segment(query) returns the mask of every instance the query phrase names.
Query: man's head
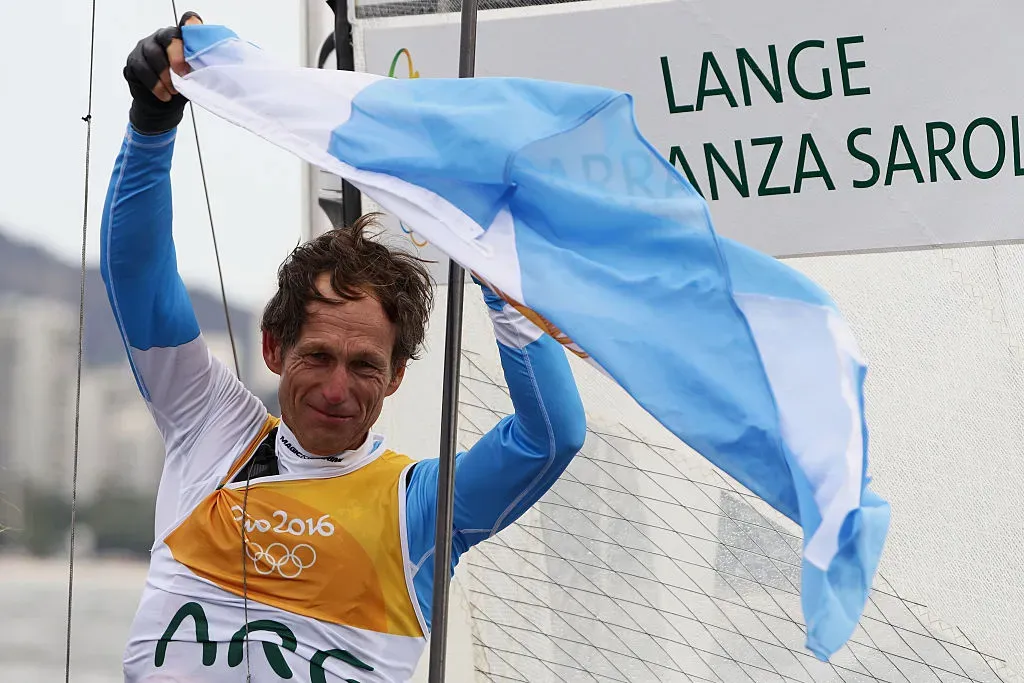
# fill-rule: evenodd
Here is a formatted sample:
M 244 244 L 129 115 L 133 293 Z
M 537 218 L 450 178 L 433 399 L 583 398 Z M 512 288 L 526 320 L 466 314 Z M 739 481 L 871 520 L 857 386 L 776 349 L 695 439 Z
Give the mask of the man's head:
M 420 260 L 402 251 L 393 250 L 363 233 L 375 220 L 368 214 L 348 228 L 331 231 L 294 249 L 278 271 L 278 290 L 264 310 L 262 325 L 264 358 L 270 370 L 281 376 L 279 395 L 282 417 L 306 450 L 318 455 L 329 455 L 358 447 L 379 415 L 385 398 L 398 390 L 408 360 L 418 358 L 434 297 L 430 276 Z

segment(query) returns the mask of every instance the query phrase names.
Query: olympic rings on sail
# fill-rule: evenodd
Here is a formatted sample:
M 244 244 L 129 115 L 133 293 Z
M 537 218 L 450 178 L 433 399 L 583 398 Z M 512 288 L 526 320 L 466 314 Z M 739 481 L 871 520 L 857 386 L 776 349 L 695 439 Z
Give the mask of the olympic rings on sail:
M 418 241 L 416 237 L 416 233 L 409 229 L 400 221 L 399 225 L 403 233 L 409 236 L 410 241 L 417 247 L 422 248 L 428 245 L 430 243 L 426 240 Z
M 317 557 L 315 549 L 309 544 L 301 543 L 290 549 L 285 544 L 278 542 L 271 543 L 265 550 L 261 544 L 246 540 L 245 554 L 252 560 L 255 570 L 262 575 L 269 575 L 275 572 L 283 578 L 289 579 L 298 577 L 302 571 L 311 567 L 315 564 Z

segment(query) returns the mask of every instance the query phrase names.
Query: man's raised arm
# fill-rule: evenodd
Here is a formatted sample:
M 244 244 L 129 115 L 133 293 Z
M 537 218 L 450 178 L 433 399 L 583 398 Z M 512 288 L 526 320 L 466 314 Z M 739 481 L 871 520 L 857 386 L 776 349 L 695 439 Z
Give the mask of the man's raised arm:
M 140 41 L 128 58 L 124 73 L 133 97 L 130 121 L 113 169 L 105 199 L 101 230 L 101 272 L 115 319 L 121 333 L 135 379 L 169 447 L 201 421 L 211 378 L 209 353 L 201 341 L 199 327 L 186 289 L 178 273 L 172 230 L 172 204 L 170 172 L 177 128 L 185 103 L 184 98 L 168 90 L 169 79 L 160 75 L 169 67 L 169 51 L 176 29 L 167 27 Z
M 563 346 L 528 322 L 519 312 L 484 287 L 484 294 L 496 335 L 503 370 L 515 413 L 501 420 L 468 451 L 456 456 L 452 566 L 463 552 L 514 522 L 550 488 L 581 448 L 587 431 L 584 409 Z M 431 605 L 438 459 L 421 461 L 414 467 L 409 484 L 408 507 L 410 558 L 413 565 L 415 587 L 422 612 L 429 625 Z
M 186 101 L 172 87 L 168 68 L 184 73 L 184 61 L 178 27 L 164 28 L 141 40 L 128 57 L 124 73 L 133 97 L 129 125 L 115 162 L 105 200 L 101 231 L 101 272 L 135 379 L 163 437 L 168 459 L 160 495 L 172 497 L 186 486 L 214 475 L 231 456 L 232 439 L 265 417 L 262 406 L 224 366 L 212 358 L 203 338 L 187 291 L 178 271 L 172 228 L 171 166 L 176 132 Z M 192 446 L 212 420 L 231 423 L 217 427 L 225 448 L 195 452 Z M 198 17 L 188 12 L 182 21 L 198 21 Z

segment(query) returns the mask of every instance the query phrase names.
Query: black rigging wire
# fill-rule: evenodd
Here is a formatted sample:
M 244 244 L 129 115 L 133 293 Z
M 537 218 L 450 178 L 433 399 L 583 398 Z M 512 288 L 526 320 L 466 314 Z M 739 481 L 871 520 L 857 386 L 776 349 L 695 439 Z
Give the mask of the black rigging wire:
M 86 256 L 88 228 L 91 137 L 96 15 L 96 0 L 92 0 L 91 7 L 90 46 L 87 113 L 81 118 L 86 124 L 82 239 L 78 345 L 72 478 L 68 590 L 65 657 L 65 683 L 70 682 L 70 665 L 72 622 L 73 586 L 77 497 L 77 484 L 79 457 L 80 413 L 83 361 L 86 275 L 87 271 Z
M 196 143 L 197 152 L 211 233 L 219 280 L 227 330 L 229 336 L 235 369 L 237 377 L 241 380 L 242 376 L 235 342 L 232 327 L 221 264 L 210 199 L 196 121 L 195 112 L 190 101 L 189 107 Z
M 227 329 L 234 361 L 236 375 L 240 382 L 242 378 L 236 345 L 231 322 L 212 210 L 194 107 L 190 101 L 188 105 L 191 118 L 210 228 L 214 251 Z M 247 518 L 247 508 L 250 480 L 247 476 L 242 508 L 242 519 L 240 523 L 241 545 L 241 561 L 243 592 L 244 644 L 244 656 L 246 665 L 247 683 L 252 681 L 249 653 L 250 642 L 249 631 L 246 550 L 247 541 L 245 525 Z M 171 0 L 172 10 L 175 23 L 180 21 L 175 0 Z
M 87 112 L 82 118 L 86 125 L 84 188 L 78 344 L 72 484 L 68 591 L 65 652 L 65 683 L 70 681 L 70 660 L 72 632 L 73 585 L 77 502 L 77 489 L 80 437 L 80 416 L 84 345 L 85 294 L 87 263 L 90 164 L 96 27 L 96 0 L 92 0 L 91 8 L 90 47 Z M 210 198 L 194 109 L 189 103 L 209 221 L 210 225 L 227 328 L 232 351 L 236 376 L 242 378 L 236 344 L 231 323 Z M 245 554 L 245 529 L 243 521 L 242 526 L 243 591 L 245 595 L 246 645 L 248 649 L 248 626 Z M 175 0 L 170 0 L 176 23 L 178 15 Z M 251 672 L 248 672 L 249 661 L 246 655 L 248 677 L 251 681 Z M 248 496 L 248 484 L 247 480 L 246 503 Z M 245 510 L 243 505 L 243 520 Z
M 203 188 L 214 251 L 227 329 L 231 346 L 236 376 L 241 380 L 242 376 L 231 321 L 217 239 L 207 181 L 195 113 L 193 105 L 190 101 L 188 105 L 192 123 Z M 172 10 L 176 24 L 179 16 L 175 0 L 171 0 Z

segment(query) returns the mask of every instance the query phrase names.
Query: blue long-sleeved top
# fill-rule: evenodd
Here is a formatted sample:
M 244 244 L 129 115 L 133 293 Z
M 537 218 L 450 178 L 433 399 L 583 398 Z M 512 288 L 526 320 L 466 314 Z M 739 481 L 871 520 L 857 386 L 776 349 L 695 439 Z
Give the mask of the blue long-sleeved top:
M 105 202 L 101 234 L 101 270 L 114 316 L 119 326 L 135 379 L 164 439 L 167 453 L 157 501 L 156 534 L 158 542 L 214 488 L 246 441 L 256 433 L 266 417 L 264 406 L 208 351 L 177 267 L 172 229 L 171 164 L 176 132 L 145 136 L 129 127 L 116 161 Z M 563 472 L 585 438 L 585 419 L 582 404 L 562 346 L 526 321 L 518 312 L 485 289 L 484 294 L 496 335 L 500 358 L 515 412 L 499 423 L 456 459 L 452 569 L 465 550 L 505 528 L 536 502 Z M 416 462 L 407 481 L 405 510 L 407 557 L 417 603 L 428 625 L 431 607 L 438 459 Z M 362 463 L 377 450 L 374 443 L 340 456 L 338 462 L 316 461 L 318 467 L 336 467 L 341 475 Z M 310 462 L 277 445 L 283 471 L 301 474 Z

